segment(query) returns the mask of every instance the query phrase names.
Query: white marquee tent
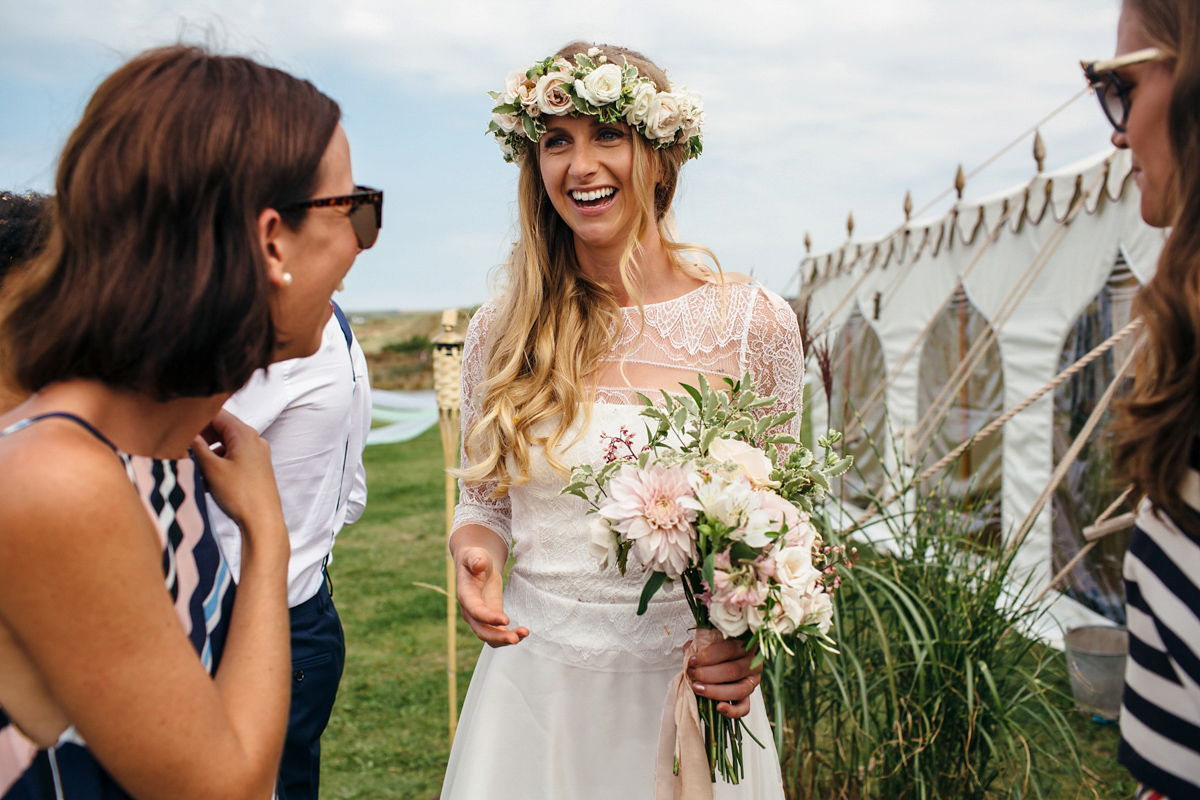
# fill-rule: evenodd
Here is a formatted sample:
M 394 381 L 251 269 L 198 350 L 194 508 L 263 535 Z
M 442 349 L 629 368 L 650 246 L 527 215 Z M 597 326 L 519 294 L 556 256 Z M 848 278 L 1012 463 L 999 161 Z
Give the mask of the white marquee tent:
M 806 256 L 800 267 L 801 303 L 807 298 L 812 328 L 826 331 L 833 348 L 836 382 L 832 423 L 843 428 L 863 409 L 858 430 L 867 429 L 882 463 L 872 466 L 873 454 L 852 434 L 847 444 L 867 470 L 920 470 L 910 462 L 925 436 L 933 440 L 932 456 L 938 456 L 1046 385 L 1055 375 L 1128 321 L 1132 291 L 1151 276 L 1165 236 L 1142 222 L 1128 152 L 1109 151 L 1053 172 L 1039 172 L 1027 184 L 978 200 L 960 200 L 941 218 L 913 221 L 878 239 L 848 241 L 834 251 Z M 1047 393 L 1003 425 L 990 452 L 980 443 L 975 465 L 955 465 L 964 486 L 989 484 L 999 505 L 999 535 L 1011 536 L 1022 524 L 1049 481 L 1064 448 L 1054 443 L 1076 432 L 1056 429 L 1056 406 L 1088 410 L 1095 400 L 1077 382 Z M 1083 513 L 1067 504 L 1048 503 L 1035 518 L 1018 552 L 1017 567 L 1031 575 L 1034 589 L 1047 586 L 1063 560 L 1055 551 L 1055 514 Z M 970 359 L 970 347 L 992 331 L 995 338 L 960 389 L 956 384 L 948 399 L 963 423 L 937 429 L 922 420 L 959 362 Z M 1059 627 L 1106 623 L 1102 606 L 1059 594 L 1041 636 L 1058 644 Z M 1133 344 L 1129 335 L 1105 355 L 1109 362 L 1123 363 Z M 810 400 L 815 432 L 828 426 L 826 403 Z M 1094 373 L 1089 384 L 1103 389 L 1113 370 Z M 1100 509 L 1089 509 L 1089 517 L 1072 521 L 1075 530 L 1091 524 Z M 887 414 L 870 412 L 874 395 L 879 395 Z M 849 413 L 836 407 L 845 400 L 856 408 Z M 809 360 L 810 377 L 819 372 Z

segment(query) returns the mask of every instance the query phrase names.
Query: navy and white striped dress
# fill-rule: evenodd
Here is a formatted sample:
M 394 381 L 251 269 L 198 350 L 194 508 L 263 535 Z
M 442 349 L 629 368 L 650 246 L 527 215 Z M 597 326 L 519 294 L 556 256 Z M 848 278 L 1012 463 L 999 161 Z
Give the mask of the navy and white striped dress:
M 235 585 L 212 532 L 205 504 L 205 490 L 201 473 L 192 459 L 169 460 L 124 454 L 84 420 L 69 414 L 53 413 L 30 418 L 0 430 L 0 438 L 47 417 L 64 417 L 81 425 L 114 450 L 122 462 L 160 535 L 165 589 L 169 593 L 183 629 L 210 675 L 215 673 L 222 652 L 233 602 Z M 73 727 L 68 729 L 53 748 L 38 750 L 11 723 L 0 708 L 0 795 L 5 800 L 125 800 L 130 797 L 93 757 Z
M 1144 500 L 1138 510 L 1136 524 L 1124 564 L 1129 650 L 1120 722 L 1119 760 L 1142 785 L 1174 800 L 1200 799 L 1200 540 L 1183 532 L 1165 511 L 1157 518 L 1150 500 Z M 1191 529 L 1200 531 L 1200 466 L 1194 457 L 1180 491 L 1191 512 L 1188 524 Z

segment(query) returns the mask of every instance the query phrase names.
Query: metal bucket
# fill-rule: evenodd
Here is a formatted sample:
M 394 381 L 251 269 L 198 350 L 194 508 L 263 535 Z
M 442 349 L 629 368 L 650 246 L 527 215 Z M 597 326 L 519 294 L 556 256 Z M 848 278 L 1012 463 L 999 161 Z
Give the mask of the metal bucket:
M 1067 630 L 1065 639 L 1069 673 L 1074 699 L 1077 706 L 1107 720 L 1115 720 L 1119 717 L 1128 644 L 1128 634 L 1126 628 L 1107 626 L 1085 626 Z

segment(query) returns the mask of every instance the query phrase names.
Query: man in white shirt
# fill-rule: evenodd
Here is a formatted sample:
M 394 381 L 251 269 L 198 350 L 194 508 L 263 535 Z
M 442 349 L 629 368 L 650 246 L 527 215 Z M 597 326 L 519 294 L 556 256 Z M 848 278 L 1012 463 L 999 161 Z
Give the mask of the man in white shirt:
M 258 373 L 224 405 L 270 443 L 272 460 L 292 549 L 288 572 L 288 597 L 291 621 L 293 673 L 291 708 L 277 790 L 280 800 L 317 800 L 319 783 L 320 738 L 330 716 L 344 664 L 346 644 L 325 574 L 336 536 L 344 524 L 356 522 L 365 507 L 366 488 L 362 454 L 370 424 L 371 401 L 365 357 L 342 312 L 332 303 L 333 313 L 324 330 L 320 349 L 311 356 L 279 362 Z M 239 575 L 241 538 L 237 526 L 209 501 L 211 522 L 235 577 Z

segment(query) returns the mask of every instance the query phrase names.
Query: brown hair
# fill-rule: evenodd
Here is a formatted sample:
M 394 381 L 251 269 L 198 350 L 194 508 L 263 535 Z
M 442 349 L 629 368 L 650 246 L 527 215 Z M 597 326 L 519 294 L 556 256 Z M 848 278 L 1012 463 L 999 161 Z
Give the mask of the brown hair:
M 464 446 L 472 466 L 457 473 L 469 482 L 495 480 L 497 495 L 529 479 L 531 444 L 544 445 L 548 464 L 565 473 L 565 468 L 556 457 L 559 446 L 579 414 L 590 415 L 591 384 L 602 360 L 612 347 L 611 337 L 620 330 L 621 312 L 615 295 L 607 286 L 584 275 L 577 261 L 573 233 L 554 208 L 542 180 L 538 162 L 538 144 L 531 145 L 520 158 L 518 192 L 519 238 L 503 273 L 505 292 L 498 302 L 499 312 L 487 339 L 486 380 L 478 387 L 481 412 L 466 433 Z M 717 274 L 720 266 L 706 248 L 675 242 L 664 220 L 675 195 L 680 169 L 686 157 L 685 144 L 677 143 L 658 150 L 636 132 L 633 136 L 633 194 L 639 211 L 618 268 L 626 291 L 641 307 L 641 292 L 635 256 L 643 238 L 654 227 L 677 268 L 696 273 L 683 254 L 686 250 L 711 257 Z M 653 81 L 660 92 L 671 88 L 664 72 L 640 53 L 619 47 L 575 41 L 554 54 L 570 60 L 596 45 L 612 64 L 627 62 Z M 553 420 L 549 436 L 534 435 L 535 427 Z
M 49 199 L 43 195 L 32 192 L 20 195 L 4 191 L 0 193 L 0 283 L 12 268 L 22 264 L 33 256 L 44 244 L 49 226 L 48 213 Z
M 1173 58 L 1173 88 L 1168 116 L 1169 138 L 1176 163 L 1172 230 L 1159 259 L 1155 276 L 1140 292 L 1135 304 L 1147 330 L 1144 362 L 1139 369 L 1131 397 L 1118 407 L 1116 464 L 1157 507 L 1166 510 L 1182 526 L 1187 525 L 1190 516 L 1178 490 L 1200 427 L 1200 7 L 1192 0 L 1125 0 L 1126 11 L 1133 11 L 1147 38 Z
M 4 364 L 17 384 L 30 392 L 68 378 L 95 379 L 113 387 L 146 393 L 160 400 L 235 391 L 272 358 L 276 343 L 266 266 L 257 231 L 257 217 L 266 208 L 278 208 L 289 228 L 303 224 L 305 211 L 285 208 L 309 198 L 319 182 L 319 164 L 341 116 L 337 104 L 308 82 L 242 57 L 220 56 L 192 46 L 177 45 L 144 52 L 113 73 L 96 90 L 62 154 L 56 178 L 53 227 L 45 250 L 15 279 L 0 315 L 0 345 Z

